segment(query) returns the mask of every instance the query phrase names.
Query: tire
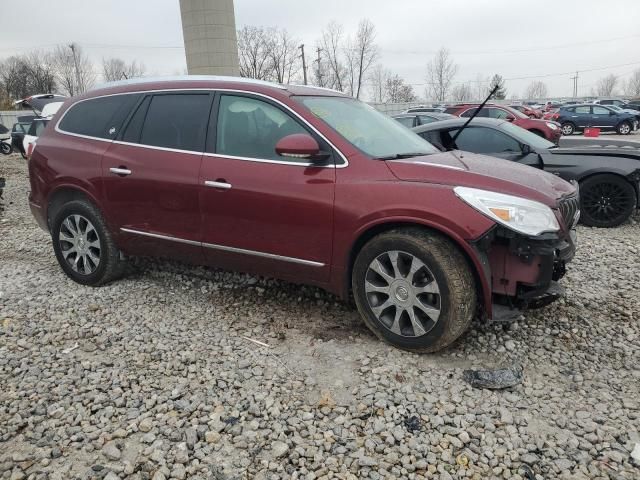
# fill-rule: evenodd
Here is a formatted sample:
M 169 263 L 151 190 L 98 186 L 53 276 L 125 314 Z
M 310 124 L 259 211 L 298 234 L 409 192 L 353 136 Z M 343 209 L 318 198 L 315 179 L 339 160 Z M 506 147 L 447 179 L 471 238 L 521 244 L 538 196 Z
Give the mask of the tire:
M 473 274 L 464 256 L 453 242 L 438 233 L 418 228 L 406 228 L 393 230 L 376 236 L 363 246 L 355 261 L 352 276 L 352 287 L 356 305 L 367 327 L 380 339 L 396 347 L 415 352 L 435 352 L 451 344 L 467 330 L 476 311 L 477 293 Z M 397 252 L 396 262 L 397 268 L 390 269 L 390 262 L 394 257 Z M 414 268 L 421 263 L 423 267 L 411 274 L 410 267 Z M 399 271 L 394 281 L 389 273 Z M 388 278 L 380 275 L 379 271 L 386 273 Z M 425 314 L 425 306 L 430 313 Z M 407 292 L 408 300 L 403 299 Z M 384 288 L 390 293 L 383 293 Z
M 621 135 L 628 135 L 631 133 L 632 129 L 632 125 L 627 121 L 622 121 L 616 128 L 617 133 Z
M 580 183 L 581 223 L 588 226 L 604 228 L 615 227 L 625 222 L 631 215 L 636 207 L 637 200 L 635 188 L 623 178 L 612 174 L 600 174 L 588 178 Z
M 73 200 L 61 206 L 53 215 L 51 231 L 53 246 L 56 257 L 62 269 L 71 279 L 80 284 L 92 286 L 99 286 L 119 278 L 123 273 L 125 263 L 118 248 L 115 244 L 101 213 L 93 204 L 86 200 Z M 74 239 L 73 231 L 81 232 L 84 228 L 86 240 L 78 241 L 76 245 L 70 241 L 64 239 Z M 77 248 L 82 252 L 87 252 L 84 256 L 72 251 Z M 95 257 L 100 261 L 95 263 Z M 80 256 L 80 261 L 76 260 Z
M 28 158 L 28 157 L 25 152 L 21 152 L 23 151 L 20 152 L 23 159 L 27 160 Z
M 563 122 L 561 126 L 561 130 L 563 135 L 567 136 L 572 135 L 575 131 L 576 129 L 574 124 L 570 122 Z
M 0 150 L 2 154 L 7 155 L 11 154 L 13 150 L 12 145 L 8 143 L 2 142 L 0 142 Z

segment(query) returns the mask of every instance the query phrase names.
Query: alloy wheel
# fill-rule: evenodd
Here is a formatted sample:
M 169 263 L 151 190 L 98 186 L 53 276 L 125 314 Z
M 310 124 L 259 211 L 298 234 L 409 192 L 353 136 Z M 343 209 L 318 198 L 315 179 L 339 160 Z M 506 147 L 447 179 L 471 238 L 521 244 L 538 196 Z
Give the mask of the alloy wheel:
M 625 124 L 620 125 L 619 129 L 619 133 L 623 135 L 625 135 L 629 134 L 631 129 L 629 125 L 627 123 L 623 123 Z
M 64 259 L 74 271 L 80 274 L 88 275 L 94 273 L 100 264 L 101 245 L 99 236 L 94 226 L 86 217 L 76 214 L 71 214 L 61 223 L 58 240 L 61 252 Z
M 573 126 L 569 124 L 566 124 L 561 127 L 563 135 L 571 135 L 573 132 Z
M 623 214 L 634 202 L 634 198 L 626 191 L 617 184 L 607 182 L 603 182 L 594 185 L 585 191 L 581 192 L 582 198 L 582 208 L 593 218 L 602 222 L 607 222 L 614 219 Z
M 405 337 L 418 337 L 426 334 L 436 325 L 441 312 L 441 302 L 439 286 L 434 276 L 425 263 L 415 256 L 404 251 L 387 251 L 375 258 L 368 267 L 365 278 L 365 288 L 366 296 L 369 306 L 379 322 L 386 328 L 395 334 Z

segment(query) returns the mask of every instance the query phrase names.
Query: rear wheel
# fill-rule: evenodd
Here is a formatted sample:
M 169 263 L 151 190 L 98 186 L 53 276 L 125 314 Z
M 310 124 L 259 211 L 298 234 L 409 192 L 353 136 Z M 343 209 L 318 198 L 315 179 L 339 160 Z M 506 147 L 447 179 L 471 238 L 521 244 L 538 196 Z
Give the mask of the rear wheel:
M 572 135 L 575 131 L 575 125 L 570 122 L 566 122 L 561 125 L 562 134 L 565 135 Z
M 616 175 L 608 174 L 591 176 L 580 184 L 581 217 L 581 223 L 590 226 L 608 228 L 617 226 L 628 220 L 636 206 L 636 193 L 634 187 L 624 179 Z
M 632 129 L 632 127 L 630 123 L 626 121 L 623 121 L 618 125 L 616 129 L 618 134 L 623 135 L 627 135 L 631 133 Z
M 473 275 L 463 255 L 451 241 L 436 233 L 416 228 L 389 231 L 373 238 L 359 252 L 354 265 L 352 284 L 356 304 L 367 326 L 381 339 L 397 347 L 416 352 L 434 352 L 447 346 L 459 337 L 469 326 L 476 308 L 476 287 Z
M 97 286 L 107 283 L 121 276 L 124 269 L 124 262 L 113 240 L 100 211 L 92 204 L 85 200 L 73 200 L 63 205 L 54 215 L 51 232 L 55 255 L 63 271 L 73 280 L 84 285 Z

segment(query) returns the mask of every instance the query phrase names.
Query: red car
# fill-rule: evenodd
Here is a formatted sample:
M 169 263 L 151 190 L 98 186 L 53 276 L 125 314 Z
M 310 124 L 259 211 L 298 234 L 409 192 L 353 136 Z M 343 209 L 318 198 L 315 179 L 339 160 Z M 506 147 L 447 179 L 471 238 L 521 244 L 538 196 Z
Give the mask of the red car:
M 530 118 L 539 119 L 543 117 L 543 112 L 539 110 L 526 105 L 520 104 L 510 105 L 509 107 L 520 112 L 524 114 Z
M 443 153 L 395 120 L 354 99 L 326 89 L 278 85 L 245 79 L 187 78 L 120 82 L 68 100 L 40 137 L 29 163 L 31 211 L 41 227 L 51 234 L 54 253 L 64 273 L 80 284 L 98 286 L 119 278 L 129 255 L 159 256 L 269 276 L 320 286 L 346 299 L 352 295 L 365 322 L 376 335 L 394 345 L 414 351 L 435 351 L 451 343 L 467 329 L 477 312 L 486 318 L 505 319 L 521 313 L 516 309 L 540 305 L 557 296 L 556 280 L 562 277 L 575 248 L 573 229 L 577 219 L 578 200 L 574 186 L 553 175 L 508 161 L 462 152 Z
M 510 107 L 501 105 L 487 104 L 482 109 L 477 116 L 484 117 L 508 120 L 514 124 L 532 132 L 556 144 L 557 144 L 562 134 L 559 123 L 555 122 L 529 118 L 528 116 L 521 112 Z M 469 117 L 479 106 L 479 104 L 460 104 L 447 108 L 445 112 L 461 117 Z

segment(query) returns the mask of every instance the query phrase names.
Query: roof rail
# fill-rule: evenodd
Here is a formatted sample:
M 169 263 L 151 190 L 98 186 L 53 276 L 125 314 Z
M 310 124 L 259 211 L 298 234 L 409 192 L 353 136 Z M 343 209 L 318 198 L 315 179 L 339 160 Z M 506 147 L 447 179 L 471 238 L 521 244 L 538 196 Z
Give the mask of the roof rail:
M 180 75 L 177 76 L 142 77 L 111 82 L 106 82 L 95 87 L 90 90 L 96 90 L 119 86 L 132 85 L 148 83 L 185 81 L 224 81 L 249 84 L 266 86 L 286 90 L 287 86 L 272 82 L 243 77 L 207 75 Z

